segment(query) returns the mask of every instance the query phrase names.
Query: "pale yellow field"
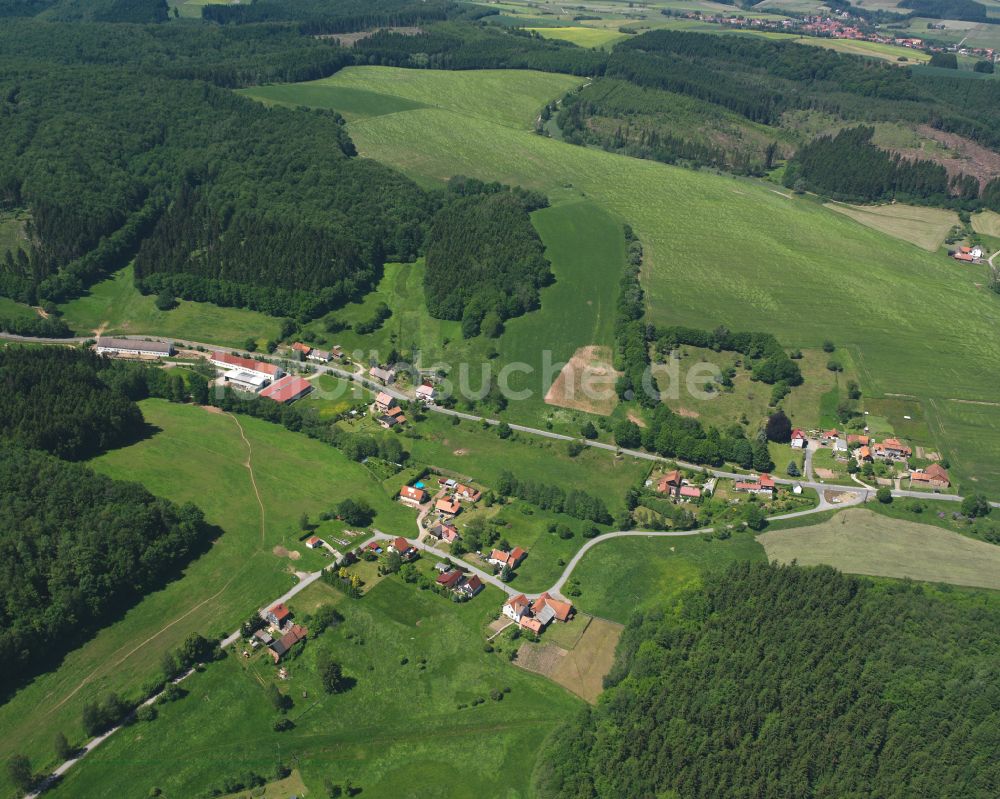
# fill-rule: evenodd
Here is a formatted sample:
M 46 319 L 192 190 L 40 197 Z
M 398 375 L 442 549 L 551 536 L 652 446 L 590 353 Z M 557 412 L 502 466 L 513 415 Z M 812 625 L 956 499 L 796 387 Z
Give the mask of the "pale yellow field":
M 765 547 L 768 559 L 787 563 L 795 560 L 801 565 L 827 564 L 848 573 L 901 578 L 1000 589 L 1000 546 L 968 538 L 938 527 L 886 517 L 865 509 L 855 508 L 843 511 L 826 522 L 817 525 L 763 533 L 757 540 Z
M 992 211 L 984 211 L 974 215 L 971 219 L 973 229 L 978 233 L 995 237 L 1000 238 L 1000 214 Z
M 942 209 L 904 205 L 898 203 L 875 206 L 860 206 L 837 203 L 827 203 L 826 207 L 843 214 L 866 226 L 915 245 L 933 253 L 941 246 L 952 227 L 960 222 L 955 212 Z
M 559 39 L 571 42 L 581 47 L 598 48 L 614 43 L 627 37 L 627 34 L 623 34 L 614 29 L 604 29 L 579 26 L 571 26 L 569 27 L 550 27 L 530 28 L 526 29 L 537 33 L 545 38 Z

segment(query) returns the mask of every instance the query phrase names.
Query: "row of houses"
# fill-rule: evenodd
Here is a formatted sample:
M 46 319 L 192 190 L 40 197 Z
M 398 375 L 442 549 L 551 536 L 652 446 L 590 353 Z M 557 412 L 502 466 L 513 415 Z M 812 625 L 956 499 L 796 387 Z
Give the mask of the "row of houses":
M 376 419 L 380 426 L 386 429 L 391 429 L 397 426 L 405 424 L 407 420 L 403 412 L 396 399 L 392 396 L 385 392 L 379 392 L 373 404 L 374 413 L 377 414 Z
M 906 462 L 912 455 L 912 449 L 895 438 L 888 438 L 880 442 L 873 442 L 870 436 L 856 435 L 858 436 L 848 436 L 848 445 L 857 445 L 854 451 L 854 456 L 859 464 L 876 460 L 895 462 Z
M 342 348 L 338 345 L 333 347 L 330 351 L 315 348 L 301 342 L 294 342 L 292 346 L 293 351 L 302 353 L 306 359 L 321 363 L 328 363 L 334 360 L 342 360 L 344 356 Z
M 575 611 L 571 603 L 553 597 L 546 591 L 537 598 L 533 603 L 523 594 L 508 598 L 503 605 L 501 611 L 503 615 L 516 623 L 522 628 L 527 629 L 537 634 L 541 633 L 553 620 L 564 622 L 570 621 Z

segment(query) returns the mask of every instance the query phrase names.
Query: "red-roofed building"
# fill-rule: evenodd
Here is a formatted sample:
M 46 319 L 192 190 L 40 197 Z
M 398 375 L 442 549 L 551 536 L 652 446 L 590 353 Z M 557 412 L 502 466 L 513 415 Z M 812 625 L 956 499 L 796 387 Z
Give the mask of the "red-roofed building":
M 535 616 L 539 617 L 546 607 L 552 609 L 555 619 L 562 622 L 568 621 L 574 613 L 574 609 L 571 603 L 554 598 L 548 592 L 544 592 L 538 598 L 532 606 L 532 611 Z
M 527 613 L 530 613 L 530 605 L 527 597 L 523 594 L 508 598 L 502 607 L 502 614 L 516 622 L 520 622 L 522 617 Z
M 482 496 L 481 492 L 473 487 L 460 484 L 456 484 L 454 491 L 456 497 L 473 503 L 478 501 Z
M 438 512 L 446 516 L 453 517 L 458 515 L 462 510 L 460 502 L 454 499 L 442 498 L 437 501 L 435 507 Z
M 316 549 L 322 547 L 324 543 L 318 536 L 312 536 L 306 540 L 306 546 L 311 549 Z
M 868 446 L 871 442 L 871 438 L 868 435 L 852 434 L 847 435 L 847 441 L 848 445 L 857 444 L 864 446 Z
M 455 569 L 449 571 L 438 575 L 435 580 L 436 584 L 451 590 L 457 588 L 461 582 L 463 577 L 462 573 Z
M 910 457 L 912 453 L 911 448 L 894 438 L 888 438 L 881 442 L 873 445 L 874 457 L 890 460 L 903 460 Z
M 267 621 L 272 624 L 280 628 L 291 618 L 291 614 L 287 607 L 282 602 L 270 607 L 267 613 Z
M 873 458 L 871 448 L 866 445 L 860 447 L 855 450 L 855 455 L 856 459 L 859 463 L 872 461 Z
M 259 395 L 280 403 L 291 403 L 312 391 L 313 386 L 309 381 L 297 376 L 286 375 L 262 390 Z
M 308 629 L 297 624 L 293 624 L 287 632 L 279 639 L 271 643 L 268 649 L 275 663 L 279 662 L 284 655 L 297 643 L 307 637 L 308 633 Z
M 379 392 L 374 403 L 376 410 L 381 414 L 387 413 L 389 409 L 397 405 L 395 398 L 385 392 Z
M 466 579 L 459 587 L 459 592 L 470 598 L 474 597 L 478 593 L 485 587 L 478 575 L 473 575 Z
M 737 481 L 734 486 L 735 490 L 756 494 L 773 494 L 775 490 L 776 486 L 774 478 L 768 474 L 762 474 L 759 478 L 743 481 Z
M 836 440 L 839 436 L 839 432 L 835 429 L 822 432 L 821 437 L 824 441 Z
M 950 479 L 947 471 L 939 463 L 933 463 L 922 471 L 912 472 L 910 473 L 911 486 L 925 486 L 933 488 L 942 488 L 950 486 Z
M 442 522 L 433 526 L 428 529 L 428 533 L 432 536 L 448 543 L 453 543 L 460 538 L 457 528 L 450 524 Z
M 678 496 L 681 500 L 688 500 L 699 499 L 702 494 L 700 487 L 686 485 L 679 487 Z
M 403 486 L 400 490 L 399 495 L 400 501 L 405 504 L 415 507 L 424 503 L 427 499 L 427 493 L 425 490 L 410 486 Z
M 803 430 L 797 428 L 792 431 L 791 438 L 791 446 L 794 448 L 803 449 L 807 447 L 808 441 L 806 434 Z
M 661 477 L 657 484 L 657 490 L 662 493 L 670 493 L 675 491 L 682 483 L 682 477 L 679 470 L 673 470 Z
M 497 549 L 492 550 L 488 560 L 491 564 L 502 567 L 507 566 L 513 569 L 517 568 L 526 556 L 527 552 L 520 547 L 515 547 L 511 551 L 507 552 Z
M 416 558 L 418 551 L 408 540 L 402 537 L 396 537 L 392 543 L 392 547 L 400 556 L 403 561 L 410 561 Z
M 307 357 L 311 353 L 312 349 L 310 346 L 300 342 L 294 342 L 291 348 L 295 351 L 300 352 Z
M 211 354 L 209 361 L 218 368 L 227 371 L 244 371 L 273 380 L 281 377 L 284 373 L 282 369 L 274 364 L 255 360 L 218 351 Z

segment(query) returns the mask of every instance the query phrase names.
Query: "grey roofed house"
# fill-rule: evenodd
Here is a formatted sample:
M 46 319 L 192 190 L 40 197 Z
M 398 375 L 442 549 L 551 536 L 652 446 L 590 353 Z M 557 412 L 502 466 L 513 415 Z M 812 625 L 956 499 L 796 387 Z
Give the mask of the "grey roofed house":
M 111 352 L 120 352 L 132 354 L 145 354 L 159 356 L 170 356 L 174 351 L 172 342 L 146 341 L 138 339 L 99 337 L 96 342 L 95 348 L 98 353 Z
M 258 639 L 258 640 L 265 645 L 269 644 L 274 640 L 268 631 L 261 629 L 254 632 L 254 638 Z
M 443 573 L 450 570 L 450 565 L 444 562 L 437 562 L 434 568 L 439 572 Z

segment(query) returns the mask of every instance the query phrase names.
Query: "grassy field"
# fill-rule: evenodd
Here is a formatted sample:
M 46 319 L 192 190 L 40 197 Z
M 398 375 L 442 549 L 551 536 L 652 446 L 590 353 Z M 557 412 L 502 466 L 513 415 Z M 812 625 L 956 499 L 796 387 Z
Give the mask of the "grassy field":
M 813 349 L 830 336 L 851 351 L 867 394 L 895 393 L 992 401 L 996 392 L 991 374 L 1000 363 L 1000 341 L 991 333 L 997 300 L 975 286 L 985 277 L 975 269 L 956 272 L 948 261 L 861 225 L 806 198 L 794 198 L 760 182 L 681 169 L 568 145 L 513 128 L 503 102 L 519 81 L 519 73 L 509 75 L 510 86 L 495 98 L 493 116 L 469 113 L 459 98 L 442 92 L 435 107 L 357 120 L 349 128 L 361 151 L 426 180 L 461 173 L 544 189 L 557 202 L 583 196 L 617 218 L 629 220 L 643 240 L 648 258 L 643 274 L 652 322 L 770 330 L 787 345 Z M 399 93 L 411 99 L 422 99 L 452 75 L 456 86 L 468 87 L 475 78 L 423 70 L 410 73 Z M 395 71 L 369 67 L 349 70 L 350 82 L 360 88 L 395 92 L 388 83 Z M 1000 486 L 990 475 L 975 475 L 997 492 Z
M 983 211 L 972 216 L 972 225 L 974 230 L 979 233 L 995 237 L 1000 238 L 1000 214 L 990 211 Z
M 6 297 L 0 297 L 0 318 L 17 319 L 28 319 L 37 318 L 38 314 L 34 309 L 22 303 L 17 302 Z
M 628 38 L 628 34 L 619 33 L 617 30 L 605 28 L 595 28 L 583 26 L 569 26 L 567 27 L 548 27 L 526 28 L 526 30 L 536 32 L 545 38 L 550 38 L 568 41 L 581 47 L 594 48 L 607 48 L 621 40 Z
M 663 606 L 685 589 L 697 586 L 706 570 L 725 568 L 729 563 L 740 560 L 764 560 L 764 550 L 750 535 L 742 533 L 726 540 L 705 540 L 701 535 L 674 538 L 638 537 L 619 538 L 597 545 L 581 561 L 573 574 L 581 587 L 582 594 L 572 601 L 585 612 L 625 624 L 634 611 Z
M 830 203 L 826 206 L 866 226 L 878 230 L 903 241 L 911 243 L 930 252 L 934 252 L 941 248 L 947 235 L 955 225 L 960 224 L 956 212 L 943 209 L 895 204 L 876 206 L 861 206 L 838 203 Z
M 326 559 L 299 544 L 298 518 L 303 511 L 315 516 L 346 496 L 363 496 L 380 512 L 375 522 L 384 530 L 411 531 L 413 514 L 393 501 L 364 467 L 346 460 L 337 450 L 272 424 L 248 418 L 239 418 L 252 448 L 254 472 L 263 507 L 263 521 L 245 465 L 248 449 L 233 418 L 191 406 L 150 399 L 141 405 L 151 429 L 149 437 L 132 446 L 103 455 L 90 463 L 96 470 L 116 478 L 141 482 L 154 493 L 179 502 L 194 501 L 224 532 L 208 552 L 190 565 L 182 578 L 147 597 L 125 615 L 68 655 L 59 668 L 38 678 L 0 708 L 0 760 L 15 750 L 29 755 L 38 769 L 53 764 L 52 738 L 60 730 L 73 742 L 83 742 L 80 714 L 83 703 L 111 690 L 136 695 L 140 686 L 158 673 L 161 655 L 194 631 L 211 636 L 233 630 L 250 612 L 295 584 L 294 569 L 317 570 Z M 276 546 L 303 553 L 299 561 L 273 554 Z M 0 775 L 0 796 L 7 790 L 6 772 Z
M 259 345 L 278 336 L 280 325 L 278 319 L 256 312 L 242 309 L 221 307 L 213 304 L 180 301 L 174 309 L 164 312 L 155 308 L 155 297 L 141 295 L 133 284 L 132 267 L 127 267 L 110 278 L 94 285 L 86 295 L 60 306 L 66 322 L 83 336 L 100 330 L 107 334 L 154 334 L 241 348 L 248 339 L 255 339 Z
M 512 128 L 530 129 L 543 105 L 583 82 L 582 78 L 527 70 L 516 72 L 516 80 L 507 70 L 481 70 L 469 72 L 452 72 L 384 67 L 375 70 L 365 67 L 353 67 L 342 70 L 329 78 L 283 87 L 282 101 L 299 105 L 314 105 L 319 101 L 323 107 L 338 109 L 337 100 L 347 90 L 362 91 L 363 102 L 352 101 L 348 109 L 361 117 L 377 117 L 391 112 L 382 110 L 384 103 L 407 104 L 414 108 L 459 109 L 468 116 L 486 119 Z M 256 97 L 259 90 L 255 88 L 242 91 L 248 96 Z M 270 92 L 280 87 L 264 87 Z M 408 110 L 401 107 L 393 110 Z
M 787 562 L 795 560 L 802 565 L 828 564 L 849 573 L 949 583 L 957 585 L 1000 589 L 1000 547 L 946 531 L 934 526 L 885 517 L 864 509 L 848 509 L 824 523 L 796 529 L 768 532 L 758 537 L 769 559 Z
M 251 769 L 270 774 L 279 759 L 296 765 L 311 796 L 321 796 L 324 777 L 342 784 L 349 778 L 369 798 L 500 796 L 510 799 L 526 798 L 535 757 L 549 731 L 583 704 L 556 684 L 513 667 L 504 656 L 483 652 L 483 630 L 502 600 L 498 589 L 489 588 L 468 604 L 457 604 L 393 578 L 384 580 L 360 601 L 346 600 L 322 583 L 310 587 L 291 604 L 292 610 L 335 601 L 346 621 L 306 645 L 300 657 L 289 661 L 290 680 L 278 681 L 269 657 L 259 654 L 249 661 L 233 655 L 186 682 L 187 698 L 161 708 L 158 720 L 126 729 L 78 765 L 52 794 L 53 798 L 143 796 L 155 785 L 166 796 L 194 796 L 228 775 Z M 355 685 L 342 695 L 325 695 L 314 672 L 318 651 L 331 651 Z M 265 696 L 264 687 L 273 681 L 295 701 L 288 716 L 296 726 L 283 734 L 271 730 L 276 715 Z M 510 688 L 501 701 L 490 700 L 490 690 Z M 485 703 L 471 705 L 480 696 Z

